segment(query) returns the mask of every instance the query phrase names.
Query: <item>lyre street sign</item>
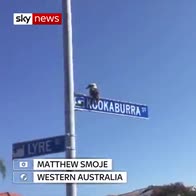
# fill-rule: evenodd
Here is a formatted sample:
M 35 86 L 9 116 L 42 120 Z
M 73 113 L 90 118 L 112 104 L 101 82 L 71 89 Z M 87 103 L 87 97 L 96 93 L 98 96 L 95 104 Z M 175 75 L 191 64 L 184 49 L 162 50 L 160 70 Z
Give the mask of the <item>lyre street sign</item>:
M 15 159 L 19 159 L 26 158 L 43 155 L 57 153 L 66 151 L 65 150 L 65 135 L 60 135 L 62 136 L 58 136 L 46 138 L 35 140 L 22 142 L 13 144 L 12 149 L 12 158 Z
M 110 99 L 100 98 L 99 102 L 97 104 L 95 103 L 91 103 L 91 98 L 88 96 L 80 94 L 75 94 L 75 110 L 84 111 L 89 111 L 103 113 L 119 115 L 124 116 L 132 117 L 143 118 L 148 119 L 148 107 L 145 105 L 119 101 Z

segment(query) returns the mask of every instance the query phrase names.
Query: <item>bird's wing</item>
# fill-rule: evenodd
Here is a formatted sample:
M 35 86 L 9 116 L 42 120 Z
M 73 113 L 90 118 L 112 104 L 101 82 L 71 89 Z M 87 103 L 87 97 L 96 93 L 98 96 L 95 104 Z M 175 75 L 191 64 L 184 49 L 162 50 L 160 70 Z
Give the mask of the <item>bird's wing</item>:
M 94 97 L 99 97 L 99 91 L 96 89 L 91 89 L 91 90 L 90 94 Z

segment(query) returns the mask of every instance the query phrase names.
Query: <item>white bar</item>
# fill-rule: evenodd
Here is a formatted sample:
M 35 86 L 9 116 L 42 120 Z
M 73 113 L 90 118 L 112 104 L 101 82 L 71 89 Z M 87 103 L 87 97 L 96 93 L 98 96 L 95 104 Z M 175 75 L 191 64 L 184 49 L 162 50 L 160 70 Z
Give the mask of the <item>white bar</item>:
M 87 171 L 96 170 L 100 171 L 103 170 L 112 170 L 112 159 L 34 159 L 33 162 L 33 170 L 48 170 L 46 171 L 53 170 L 51 171 L 58 170 L 83 170 Z
M 33 21 L 32 17 L 32 13 L 14 13 L 13 16 L 13 24 L 16 25 L 32 25 L 32 21 Z
M 34 172 L 33 177 L 33 183 L 108 183 L 112 184 L 121 183 L 127 183 L 127 172 Z

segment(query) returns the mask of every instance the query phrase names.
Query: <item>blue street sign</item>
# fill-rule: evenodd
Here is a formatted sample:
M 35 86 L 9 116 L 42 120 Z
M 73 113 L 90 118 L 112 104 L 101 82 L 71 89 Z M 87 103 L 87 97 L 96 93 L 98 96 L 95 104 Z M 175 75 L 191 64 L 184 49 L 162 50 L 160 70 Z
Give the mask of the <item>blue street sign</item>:
M 143 118 L 147 119 L 148 117 L 148 108 L 146 105 L 129 103 L 130 102 L 123 102 L 114 100 L 106 99 L 101 98 L 97 104 L 95 103 L 91 103 L 91 98 L 88 96 L 79 94 L 75 94 L 75 110 L 85 111 L 89 111 L 103 113 L 119 115 L 124 116 L 135 117 L 139 118 Z
M 41 139 L 31 141 L 27 141 L 13 144 L 12 149 L 13 150 L 12 154 L 12 158 L 15 159 L 19 159 L 26 158 L 43 155 L 57 153 L 66 151 L 65 150 L 65 135 L 61 135 L 63 136 L 58 136 Z

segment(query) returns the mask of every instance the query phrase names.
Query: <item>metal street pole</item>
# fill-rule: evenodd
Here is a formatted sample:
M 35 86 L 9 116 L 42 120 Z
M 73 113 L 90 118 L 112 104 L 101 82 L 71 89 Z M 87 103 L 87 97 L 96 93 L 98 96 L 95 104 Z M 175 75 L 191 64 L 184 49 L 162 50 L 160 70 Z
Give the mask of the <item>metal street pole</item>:
M 75 111 L 74 90 L 74 82 L 73 61 L 73 55 L 72 34 L 72 23 L 71 4 L 71 0 L 62 0 L 62 4 L 63 26 L 63 31 L 64 63 L 64 89 L 65 95 L 64 99 L 65 103 L 65 128 L 66 142 L 65 140 L 66 148 L 66 158 L 76 158 L 75 129 Z M 77 196 L 77 185 L 75 184 L 66 184 L 66 195 L 69 196 Z

